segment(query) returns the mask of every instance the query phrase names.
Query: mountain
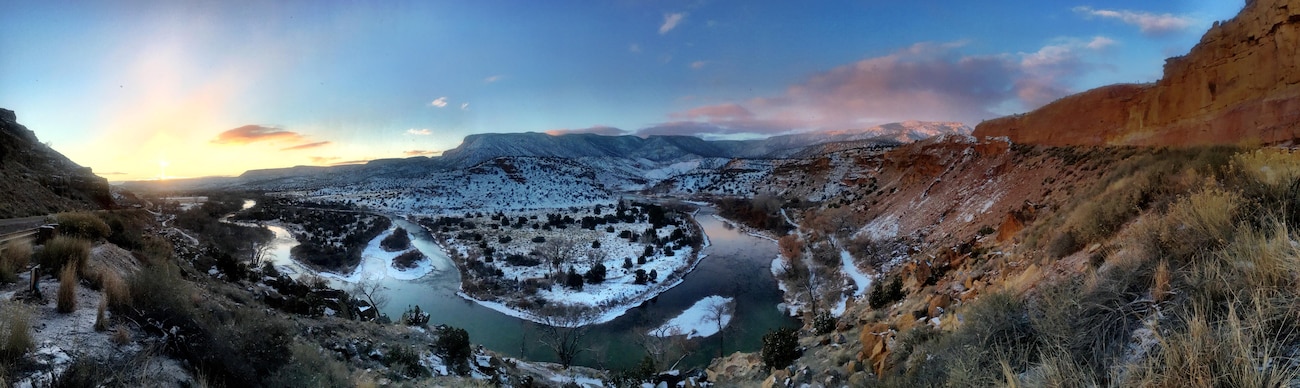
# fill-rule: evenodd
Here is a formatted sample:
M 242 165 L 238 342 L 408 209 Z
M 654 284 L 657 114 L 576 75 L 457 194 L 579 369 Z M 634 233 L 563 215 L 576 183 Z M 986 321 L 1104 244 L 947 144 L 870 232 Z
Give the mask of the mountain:
M 1291 142 L 1300 137 L 1300 1 L 1294 0 L 1251 0 L 1239 15 L 1228 21 L 1215 24 L 1186 56 L 1167 59 L 1162 79 L 1155 83 L 1106 86 L 1061 99 L 1030 113 L 987 121 L 977 126 L 975 135 L 981 137 L 1005 137 L 1014 142 L 1053 145 L 1150 145 L 1189 146 L 1223 144 Z
M 181 191 L 229 188 L 280 190 L 299 190 L 343 186 L 369 187 L 367 182 L 382 181 L 381 186 L 393 181 L 420 180 L 448 172 L 471 168 L 500 159 L 544 158 L 572 160 L 590 167 L 595 173 L 597 181 L 611 189 L 634 190 L 646 187 L 668 177 L 698 169 L 709 170 L 717 169 L 733 159 L 776 159 L 813 157 L 825 152 L 854 148 L 890 147 L 934 136 L 953 134 L 968 134 L 972 129 L 960 123 L 908 121 L 852 130 L 822 131 L 777 136 L 755 140 L 707 140 L 692 136 L 608 136 L 592 134 L 571 134 L 555 136 L 542 133 L 507 133 L 470 135 L 456 148 L 446 151 L 441 156 L 374 160 L 365 164 L 327 167 L 315 166 L 251 170 L 237 177 L 216 177 L 180 180 L 127 182 L 123 186 L 131 190 L 152 191 Z
M 113 206 L 113 199 L 106 179 L 93 174 L 90 168 L 82 167 L 38 140 L 33 131 L 18 123 L 15 111 L 0 108 L 0 198 L 6 198 L 0 205 L 0 218 L 7 218 L 40 215 L 75 209 L 104 208 Z

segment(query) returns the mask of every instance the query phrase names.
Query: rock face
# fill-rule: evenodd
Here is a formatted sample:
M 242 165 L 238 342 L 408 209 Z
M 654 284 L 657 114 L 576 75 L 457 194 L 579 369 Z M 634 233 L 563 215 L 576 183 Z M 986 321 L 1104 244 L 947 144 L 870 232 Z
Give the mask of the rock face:
M 80 166 L 38 140 L 34 133 L 18 123 L 14 112 L 6 109 L 0 109 L 0 218 L 42 215 L 66 210 L 113 207 L 113 202 L 106 179 L 94 175 L 89 168 Z
M 1300 138 L 1300 0 L 1253 0 L 1232 20 L 1215 24 L 1186 56 L 1167 59 L 1162 80 L 1152 84 L 1106 86 L 1061 99 L 1028 114 L 1005 117 L 985 122 L 975 128 L 976 137 L 1008 137 L 1012 142 L 1052 145 L 1117 145 L 1184 146 L 1253 143 L 1271 144 L 1289 142 Z

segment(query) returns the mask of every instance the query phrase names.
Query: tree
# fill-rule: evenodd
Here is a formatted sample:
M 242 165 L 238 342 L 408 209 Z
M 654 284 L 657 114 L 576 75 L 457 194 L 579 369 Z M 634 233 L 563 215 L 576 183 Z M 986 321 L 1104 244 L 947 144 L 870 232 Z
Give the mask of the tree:
M 590 307 L 554 304 L 546 306 L 539 313 L 542 322 L 539 341 L 554 351 L 561 364 L 566 368 L 570 366 L 579 354 L 585 350 L 585 338 L 589 331 L 589 325 L 596 316 L 596 311 Z
M 718 357 L 725 357 L 725 332 L 731 316 L 734 316 L 734 301 L 728 301 L 723 303 L 718 303 L 710 305 L 706 313 L 705 319 L 713 322 L 717 325 L 719 342 L 719 353 Z
M 771 368 L 785 368 L 794 362 L 800 355 L 798 348 L 798 337 L 796 332 L 790 328 L 781 328 L 764 335 L 762 340 L 761 357 L 764 363 Z
M 261 267 L 264 261 L 268 259 L 272 251 L 273 244 L 269 241 L 258 241 L 255 239 L 250 241 L 251 250 L 250 251 L 251 254 L 250 259 L 251 267 L 256 268 Z
M 382 240 L 380 245 L 385 250 L 391 252 L 404 250 L 410 247 L 410 239 L 406 230 L 398 226 L 392 234 Z
M 565 283 L 566 287 L 576 290 L 582 290 L 584 285 L 584 281 L 583 276 L 579 275 L 576 271 L 574 267 L 570 266 L 565 278 Z
M 361 280 L 353 285 L 352 292 L 355 296 L 361 299 L 365 299 L 372 307 L 376 309 L 376 317 L 382 315 L 378 312 L 389 302 L 389 296 L 384 292 L 388 288 L 383 286 L 379 277 L 373 277 Z
M 605 280 L 607 272 L 607 267 L 603 264 L 597 264 L 590 269 L 590 270 L 586 272 L 585 277 L 587 282 L 593 284 L 600 284 Z
M 471 355 L 471 349 L 468 332 L 461 328 L 446 326 L 440 333 L 435 345 L 435 350 L 439 357 L 446 361 L 458 375 L 465 375 L 469 373 L 469 358 Z
M 556 238 L 545 241 L 538 251 L 544 256 L 549 259 L 553 266 L 553 269 L 557 271 L 565 264 L 569 263 L 574 253 L 574 246 L 570 240 L 563 238 Z

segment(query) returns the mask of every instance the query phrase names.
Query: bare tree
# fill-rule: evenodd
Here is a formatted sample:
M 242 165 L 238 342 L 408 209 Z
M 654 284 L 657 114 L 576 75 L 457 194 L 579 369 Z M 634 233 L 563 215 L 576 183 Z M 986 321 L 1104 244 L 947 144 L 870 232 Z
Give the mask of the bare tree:
M 352 288 L 352 292 L 356 297 L 366 299 L 376 310 L 376 317 L 380 316 L 378 313 L 389 302 L 389 296 L 384 292 L 388 288 L 383 286 L 380 277 L 370 277 L 362 280 L 354 284 Z
M 662 326 L 651 330 L 637 329 L 633 330 L 638 336 L 636 340 L 638 344 L 654 362 L 658 369 L 666 369 L 693 353 L 696 345 L 686 338 L 687 333 L 683 333 L 680 328 L 673 326 Z
M 719 341 L 719 353 L 718 357 L 725 357 L 725 334 L 730 318 L 734 315 L 735 309 L 734 300 L 716 304 L 710 305 L 706 313 L 706 319 L 712 321 L 717 325 Z
M 252 241 L 250 242 L 251 248 L 251 254 L 250 261 L 253 268 L 261 267 L 263 262 L 267 260 L 271 253 L 273 245 L 272 242 Z
M 545 258 L 550 260 L 553 270 L 558 271 L 565 267 L 571 261 L 575 251 L 574 246 L 571 240 L 564 238 L 553 238 L 546 241 L 538 250 Z
M 596 311 L 590 307 L 565 305 L 547 306 L 539 314 L 543 325 L 539 328 L 540 336 L 539 341 L 555 352 L 562 365 L 566 368 L 570 366 L 580 353 L 586 350 L 585 338 L 589 332 L 590 325 L 596 317 Z

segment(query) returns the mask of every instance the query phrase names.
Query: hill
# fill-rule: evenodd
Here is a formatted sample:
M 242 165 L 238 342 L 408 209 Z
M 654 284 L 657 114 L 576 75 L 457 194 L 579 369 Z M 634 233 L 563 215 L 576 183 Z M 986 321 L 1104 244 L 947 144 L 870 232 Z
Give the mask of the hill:
M 0 218 L 8 218 L 41 215 L 76 209 L 106 208 L 114 205 L 107 180 L 93 174 L 90 168 L 82 167 L 38 140 L 35 133 L 18 123 L 15 112 L 0 108 L 0 198 L 6 198 L 0 204 Z

